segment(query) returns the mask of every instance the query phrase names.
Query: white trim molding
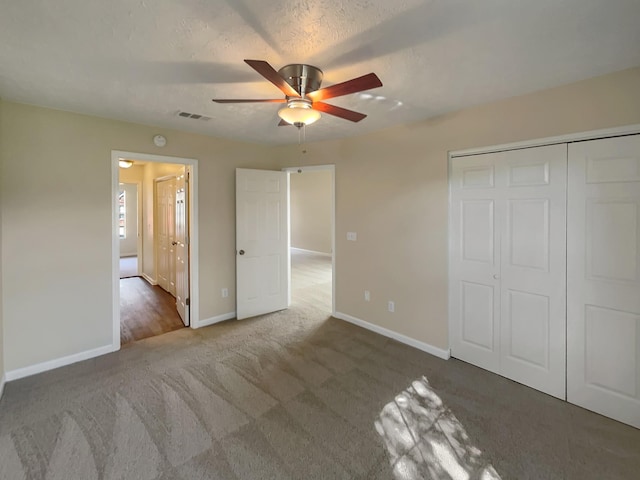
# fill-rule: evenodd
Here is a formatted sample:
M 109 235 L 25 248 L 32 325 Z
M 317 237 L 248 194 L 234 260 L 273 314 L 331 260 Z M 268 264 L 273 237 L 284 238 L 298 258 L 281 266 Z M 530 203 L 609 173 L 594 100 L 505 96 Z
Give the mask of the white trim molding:
M 218 323 L 236 318 L 236 311 L 228 312 L 228 313 L 201 320 L 194 324 L 193 328 L 199 328 L 208 326 L 213 325 Z
M 443 359 L 447 360 L 451 357 L 450 349 L 442 349 L 385 328 L 371 323 L 341 312 L 336 312 L 334 316 L 336 318 L 353 324 L 382 335 L 393 339 L 422 351 Z
M 152 278 L 147 274 L 143 272 L 141 275 L 141 277 L 151 285 L 154 286 L 158 284 L 157 281 Z
M 316 251 L 294 247 L 290 247 L 290 250 L 293 250 L 302 253 L 306 253 L 310 254 L 319 255 L 327 257 L 332 257 L 332 254 L 330 253 Z
M 3 393 L 5 384 L 7 380 L 5 375 L 4 373 L 0 379 L 0 400 L 2 397 Z
M 558 144 L 592 140 L 604 138 L 636 134 L 640 133 L 640 124 L 630 125 L 596 130 L 584 132 L 580 132 L 556 136 L 503 144 L 452 151 L 449 152 L 449 158 L 499 152 L 511 150 Z
M 189 315 L 191 328 L 197 328 L 199 316 L 199 255 L 198 186 L 198 159 L 112 150 L 111 155 L 112 177 L 112 301 L 113 308 L 112 317 L 112 348 L 117 351 L 120 347 L 120 330 L 119 249 L 117 195 L 119 188 L 119 159 L 123 158 L 148 162 L 165 163 L 185 165 L 190 173 L 189 196 L 189 216 L 190 264 L 189 281 L 190 291 L 189 295 L 190 299 Z M 153 285 L 157 285 L 157 281 L 142 273 L 143 278 Z
M 6 372 L 6 381 L 12 381 L 61 367 L 117 351 L 119 347 L 114 349 L 114 345 L 110 344 L 105 346 L 71 355 L 25 367 Z

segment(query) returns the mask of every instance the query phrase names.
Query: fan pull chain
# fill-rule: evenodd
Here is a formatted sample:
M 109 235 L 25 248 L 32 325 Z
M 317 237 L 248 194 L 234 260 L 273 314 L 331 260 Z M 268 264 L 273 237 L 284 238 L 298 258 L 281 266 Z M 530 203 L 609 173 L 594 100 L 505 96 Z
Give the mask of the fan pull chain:
M 296 124 L 298 130 L 299 142 L 298 140 L 299 145 L 301 145 L 305 143 L 306 139 L 306 125 L 301 123 L 300 124 Z

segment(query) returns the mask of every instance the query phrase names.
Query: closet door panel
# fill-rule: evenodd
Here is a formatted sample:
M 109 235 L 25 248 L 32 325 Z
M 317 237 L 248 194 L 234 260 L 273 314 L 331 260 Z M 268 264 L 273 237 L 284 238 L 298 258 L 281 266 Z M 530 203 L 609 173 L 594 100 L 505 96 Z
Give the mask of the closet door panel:
M 451 205 L 450 268 L 450 311 L 452 316 L 451 335 L 452 356 L 494 372 L 499 373 L 499 331 L 500 297 L 499 282 L 496 277 L 499 267 L 498 207 L 496 203 L 496 174 L 493 156 L 480 156 L 457 159 L 452 164 L 450 180 Z
M 505 205 L 505 218 L 501 244 L 501 373 L 514 380 L 560 398 L 565 398 L 566 324 L 565 310 L 566 304 L 566 145 L 553 145 L 501 153 L 501 158 L 508 184 L 501 190 L 501 200 Z
M 640 135 L 570 144 L 569 149 L 568 284 L 568 319 L 567 398 L 571 402 L 634 426 L 640 428 Z

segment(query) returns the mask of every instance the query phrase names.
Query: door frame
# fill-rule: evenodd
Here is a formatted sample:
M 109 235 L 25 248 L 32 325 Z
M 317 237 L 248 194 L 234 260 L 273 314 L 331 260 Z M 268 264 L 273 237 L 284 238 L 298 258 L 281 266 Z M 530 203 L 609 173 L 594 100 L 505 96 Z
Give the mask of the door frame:
M 331 231 L 332 283 L 332 308 L 331 315 L 335 317 L 336 309 L 336 233 L 336 229 L 335 225 L 336 221 L 335 180 L 335 164 L 327 164 L 323 165 L 301 166 L 286 167 L 281 170 L 287 172 L 290 176 L 292 172 L 296 173 L 318 171 L 331 171 Z M 289 277 L 289 289 L 288 296 L 289 304 L 291 304 L 291 262 L 289 261 L 288 273 Z M 291 201 L 290 190 L 288 197 L 289 205 L 289 217 L 287 221 L 289 225 L 289 232 L 291 232 L 291 220 L 290 222 Z M 291 239 L 291 233 L 287 240 L 287 244 L 290 261 Z
M 452 150 L 448 152 L 447 163 L 448 212 L 447 219 L 447 263 L 448 323 L 447 321 L 449 351 L 451 351 L 451 334 L 453 321 L 451 304 L 453 300 L 449 286 L 451 275 L 451 257 L 453 237 L 451 233 L 452 225 L 452 193 L 451 189 L 452 167 L 452 162 L 454 158 L 481 154 L 502 152 L 506 151 L 558 144 L 578 142 L 613 137 L 640 134 L 640 124 L 622 126 L 574 133 L 564 135 L 540 138 L 517 142 L 459 150 Z
M 112 343 L 113 352 L 120 349 L 120 293 L 119 260 L 120 251 L 118 229 L 118 204 L 117 200 L 119 189 L 119 159 L 132 159 L 147 162 L 179 164 L 188 166 L 190 173 L 189 210 L 190 268 L 189 272 L 190 324 L 190 328 L 195 329 L 199 327 L 199 271 L 198 194 L 198 159 L 140 153 L 116 150 L 111 150 L 111 174 L 112 184 L 111 191 L 112 207 L 112 308 L 113 312 Z

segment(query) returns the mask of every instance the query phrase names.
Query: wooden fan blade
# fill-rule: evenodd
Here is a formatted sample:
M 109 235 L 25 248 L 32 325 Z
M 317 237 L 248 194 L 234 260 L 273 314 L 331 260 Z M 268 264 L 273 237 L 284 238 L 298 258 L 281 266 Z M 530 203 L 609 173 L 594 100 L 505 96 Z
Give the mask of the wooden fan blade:
M 281 77 L 278 73 L 270 64 L 265 61 L 259 60 L 249 60 L 245 59 L 244 61 L 261 75 L 272 83 L 282 91 L 286 96 L 293 97 L 300 97 L 299 93 Z
M 313 102 L 312 107 L 317 110 L 354 122 L 358 122 L 367 117 L 367 115 L 357 112 L 343 108 L 321 102 Z
M 213 102 L 220 103 L 286 103 L 286 99 L 212 99 Z
M 382 83 L 375 73 L 372 73 L 353 79 L 312 92 L 307 95 L 307 97 L 314 101 L 319 101 L 367 90 L 374 88 L 381 87 Z
M 279 120 L 281 121 L 278 124 L 278 126 L 290 126 L 292 125 L 287 122 L 283 120 Z

